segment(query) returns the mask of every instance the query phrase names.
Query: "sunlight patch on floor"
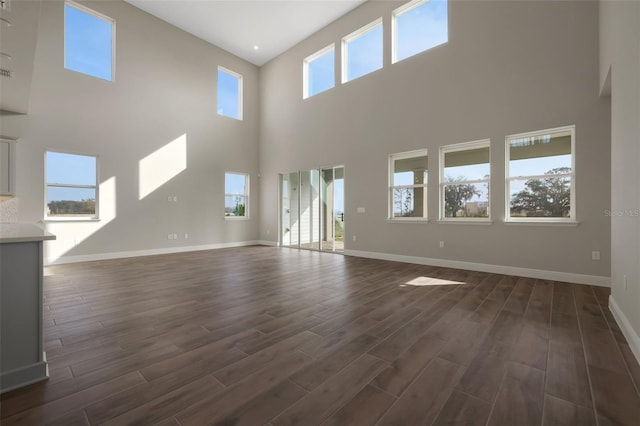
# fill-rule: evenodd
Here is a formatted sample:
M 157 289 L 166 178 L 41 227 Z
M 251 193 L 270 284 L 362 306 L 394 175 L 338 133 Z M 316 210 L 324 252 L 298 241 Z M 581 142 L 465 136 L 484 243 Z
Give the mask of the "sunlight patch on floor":
M 414 279 L 409 281 L 402 286 L 410 285 L 413 286 L 427 286 L 448 285 L 462 285 L 467 283 L 462 282 L 430 277 L 422 277 L 418 277 Z

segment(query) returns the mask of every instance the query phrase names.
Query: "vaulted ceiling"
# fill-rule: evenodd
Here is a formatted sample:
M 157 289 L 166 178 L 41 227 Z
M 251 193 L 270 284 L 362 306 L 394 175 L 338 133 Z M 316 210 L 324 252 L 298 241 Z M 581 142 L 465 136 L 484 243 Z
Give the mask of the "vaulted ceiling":
M 124 0 L 129 3 L 175 26 L 236 55 L 258 66 L 262 65 L 361 4 L 367 0 Z

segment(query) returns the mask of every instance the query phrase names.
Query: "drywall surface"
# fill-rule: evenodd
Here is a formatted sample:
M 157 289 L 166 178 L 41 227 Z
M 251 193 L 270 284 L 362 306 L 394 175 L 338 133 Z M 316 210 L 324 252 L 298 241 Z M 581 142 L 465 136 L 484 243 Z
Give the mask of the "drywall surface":
M 278 241 L 278 173 L 344 164 L 346 180 L 345 224 L 347 250 L 533 269 L 599 277 L 605 280 L 610 276 L 610 218 L 605 214 L 610 202 L 610 100 L 599 97 L 598 1 L 449 1 L 449 42 L 395 64 L 390 61 L 391 11 L 400 5 L 396 2 L 374 1 L 360 7 L 260 68 L 260 102 L 261 240 Z M 505 135 L 575 125 L 576 133 L 575 164 L 577 226 L 534 226 L 505 224 Z M 491 225 L 442 224 L 438 222 L 438 150 L 441 146 L 491 138 Z M 303 100 L 303 59 L 334 42 L 338 64 L 342 37 L 381 17 L 384 25 L 384 68 L 341 85 L 338 69 L 335 88 Z M 388 155 L 425 148 L 429 151 L 428 225 L 388 223 Z M 599 261 L 592 260 L 592 250 L 602 253 Z M 356 213 L 359 207 L 365 207 L 365 213 Z
M 100 221 L 46 222 L 46 228 L 57 236 L 57 241 L 45 243 L 45 257 L 50 262 L 65 258 L 100 256 L 106 253 L 138 252 L 250 241 L 258 237 L 258 68 L 121 1 L 92 1 L 84 4 L 116 21 L 115 80 L 111 82 L 64 69 L 64 2 L 46 0 L 41 7 L 26 134 L 19 143 L 17 154 L 17 195 L 20 199 L 20 222 L 43 221 L 45 205 L 44 159 L 46 150 L 98 155 Z M 218 65 L 244 75 L 244 120 L 240 121 L 217 115 L 216 88 Z M 252 185 L 249 220 L 224 221 L 224 171 L 250 173 Z M 168 239 L 168 234 L 177 234 L 176 239 Z
M 600 1 L 600 11 L 601 81 L 604 85 L 608 74 L 611 86 L 612 131 L 611 144 L 612 157 L 611 222 L 612 256 L 611 265 L 612 287 L 612 297 L 633 330 L 636 340 L 640 334 L 640 248 L 640 194 L 638 165 L 640 158 L 640 3 L 635 1 Z M 631 346 L 635 348 L 636 355 L 640 360 L 640 340 L 633 342 L 628 334 Z

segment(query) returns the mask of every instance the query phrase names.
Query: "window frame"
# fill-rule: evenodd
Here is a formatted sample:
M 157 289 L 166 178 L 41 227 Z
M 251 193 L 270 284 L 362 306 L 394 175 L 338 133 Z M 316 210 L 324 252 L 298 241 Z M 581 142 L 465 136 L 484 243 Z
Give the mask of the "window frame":
M 575 125 L 569 125 L 560 127 L 509 135 L 505 136 L 505 214 L 504 223 L 539 224 L 577 224 L 576 209 L 576 190 L 575 167 Z M 549 177 L 549 175 L 533 175 L 511 176 L 510 169 L 510 145 L 512 140 L 533 137 L 564 132 L 569 132 L 571 139 L 571 172 L 562 174 L 554 175 L 560 177 L 570 177 L 571 182 L 570 189 L 570 204 L 569 217 L 511 217 L 510 208 L 511 204 L 510 183 L 512 180 L 535 179 L 541 179 Z
M 383 18 L 381 17 L 343 37 L 341 41 L 341 83 L 344 84 L 362 77 L 384 68 L 384 33 Z M 360 37 L 377 28 L 377 27 L 381 27 L 382 31 L 382 63 L 380 67 L 371 71 L 354 78 L 348 80 L 348 44 L 352 41 Z
M 219 65 L 217 68 L 216 77 L 216 112 L 218 116 L 225 117 L 239 121 L 243 121 L 244 110 L 243 97 L 243 92 L 244 78 L 242 74 L 238 73 L 227 68 Z M 238 117 L 235 117 L 220 113 L 219 111 L 220 89 L 220 82 L 218 76 L 219 71 L 227 74 L 238 79 Z
M 88 7 L 71 0 L 65 0 L 63 4 L 63 65 L 64 69 L 109 82 L 114 82 L 116 79 L 116 23 L 115 19 L 94 10 Z M 108 22 L 111 26 L 111 79 L 107 79 L 81 71 L 73 69 L 67 67 L 67 53 L 66 30 L 67 26 L 66 19 L 66 13 L 64 9 L 68 6 L 101 20 Z
M 391 63 L 394 64 L 410 58 L 445 43 L 439 44 L 415 53 L 402 59 L 398 59 L 398 32 L 397 34 L 398 26 L 397 19 L 404 14 L 410 12 L 426 3 L 430 2 L 432 0 L 411 0 L 392 11 L 391 18 Z M 449 25 L 448 20 L 449 14 L 447 9 L 447 43 L 449 36 Z
M 100 206 L 99 197 L 100 187 L 99 183 L 100 169 L 99 154 L 93 154 L 83 153 L 72 151 L 64 151 L 56 149 L 45 149 L 44 156 L 44 211 L 43 216 L 45 221 L 55 221 L 68 222 L 79 221 L 83 222 L 90 221 L 100 221 L 99 207 Z M 56 183 L 51 183 L 47 181 L 47 153 L 53 153 L 80 156 L 95 158 L 96 168 L 95 185 L 80 185 Z M 89 189 L 93 188 L 95 191 L 95 214 L 92 216 L 48 216 L 48 191 L 49 187 L 68 188 Z
M 303 99 L 306 99 L 334 88 L 336 84 L 335 79 L 335 43 L 332 43 L 327 46 L 310 55 L 303 59 Z M 334 52 L 333 76 L 334 80 L 332 86 L 322 91 L 311 94 L 309 92 L 309 64 L 315 60 L 320 58 L 330 52 Z
M 393 191 L 398 188 L 423 188 L 423 197 L 427 202 L 427 208 L 428 206 L 428 178 L 429 174 L 428 161 L 428 149 L 420 149 L 418 150 L 408 151 L 389 155 L 388 162 L 388 184 L 387 189 L 388 209 L 387 220 L 395 222 L 428 222 L 428 208 L 424 210 L 423 217 L 410 217 L 394 216 L 394 210 Z M 394 185 L 395 161 L 398 160 L 413 158 L 417 158 L 418 157 L 426 157 L 427 161 L 427 182 L 422 184 L 402 185 Z
M 492 224 L 491 201 L 491 139 L 483 139 L 474 141 L 454 144 L 440 147 L 439 150 L 439 222 L 462 223 L 471 223 Z M 488 192 L 487 203 L 488 217 L 446 217 L 445 200 L 445 186 L 454 184 L 458 185 L 473 184 L 487 184 Z M 489 166 L 489 177 L 486 179 L 472 179 L 461 181 L 449 182 L 445 182 L 445 153 L 465 151 L 480 148 L 489 148 L 489 159 L 487 163 Z
M 245 211 L 243 216 L 235 216 L 227 215 L 225 211 L 224 216 L 225 220 L 248 220 L 250 212 L 250 174 L 241 172 L 225 171 L 224 177 L 224 204 L 226 209 L 226 198 L 229 196 L 237 196 L 244 197 L 245 202 L 244 203 Z M 243 176 L 245 177 L 245 194 L 227 193 L 227 174 Z

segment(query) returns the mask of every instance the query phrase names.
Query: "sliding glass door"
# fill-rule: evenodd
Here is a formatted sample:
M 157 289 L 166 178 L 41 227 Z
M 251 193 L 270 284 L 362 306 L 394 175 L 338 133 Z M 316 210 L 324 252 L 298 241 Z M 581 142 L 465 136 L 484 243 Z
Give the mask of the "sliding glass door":
M 344 166 L 318 169 L 288 173 L 280 175 L 280 245 L 288 247 L 335 252 L 344 252 Z

